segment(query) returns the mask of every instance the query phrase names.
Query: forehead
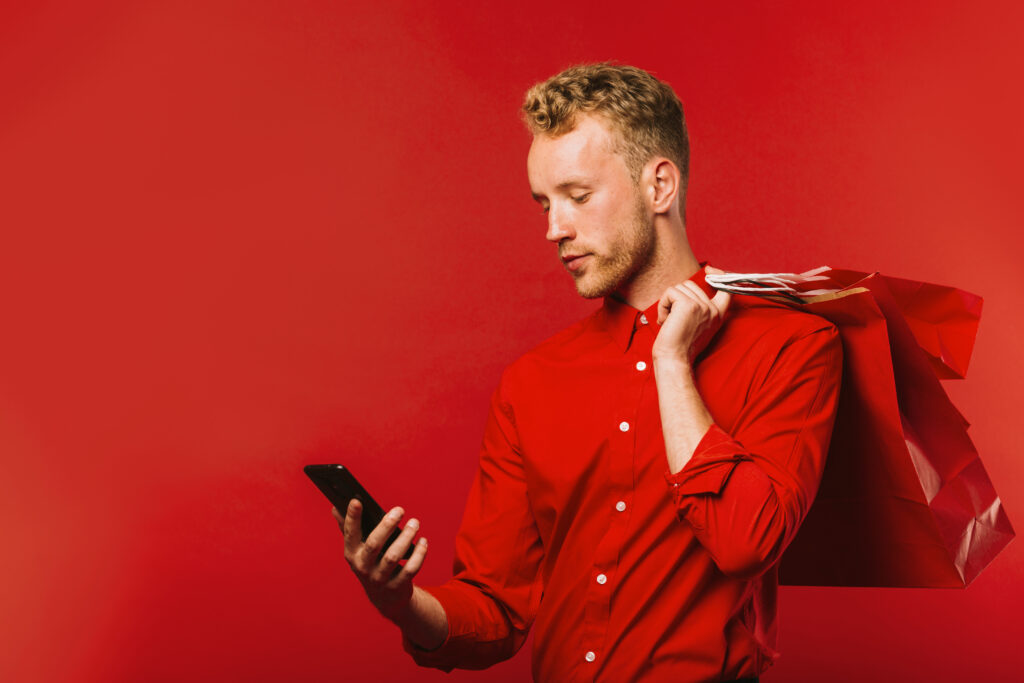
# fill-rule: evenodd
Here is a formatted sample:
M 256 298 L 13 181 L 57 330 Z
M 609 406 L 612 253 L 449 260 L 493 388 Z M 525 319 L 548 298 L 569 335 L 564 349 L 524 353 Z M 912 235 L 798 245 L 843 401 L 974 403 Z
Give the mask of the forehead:
M 561 136 L 553 137 L 544 134 L 535 136 L 528 155 L 527 168 L 530 183 L 536 193 L 545 189 L 556 186 L 569 177 L 601 177 L 627 171 L 624 160 L 616 151 L 617 136 L 601 118 L 593 115 L 584 115 L 579 118 L 573 130 Z

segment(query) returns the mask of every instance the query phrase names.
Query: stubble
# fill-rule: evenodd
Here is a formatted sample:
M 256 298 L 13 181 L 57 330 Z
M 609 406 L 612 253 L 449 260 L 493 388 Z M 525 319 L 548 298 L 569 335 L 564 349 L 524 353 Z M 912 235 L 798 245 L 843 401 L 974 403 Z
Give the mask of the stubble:
M 607 296 L 620 289 L 652 261 L 655 243 L 653 226 L 646 215 L 645 207 L 638 192 L 635 197 L 632 220 L 619 232 L 619 238 L 608 247 L 608 253 L 603 254 L 593 253 L 585 272 L 575 277 L 575 285 L 580 296 L 590 299 Z

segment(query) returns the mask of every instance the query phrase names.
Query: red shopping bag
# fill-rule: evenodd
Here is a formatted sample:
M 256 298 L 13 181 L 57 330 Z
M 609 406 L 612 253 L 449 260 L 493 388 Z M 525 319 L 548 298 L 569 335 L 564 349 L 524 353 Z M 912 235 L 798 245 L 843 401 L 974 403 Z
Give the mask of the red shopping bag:
M 837 416 L 823 478 L 812 507 L 780 563 L 780 582 L 789 585 L 936 587 L 965 587 L 1015 535 L 967 431 L 968 423 L 950 401 L 938 379 L 964 376 L 980 318 L 981 298 L 953 288 L 852 271 L 820 269 L 783 285 L 772 297 L 833 321 L 839 329 L 844 349 L 844 369 Z M 746 284 L 764 290 L 766 279 L 754 276 Z

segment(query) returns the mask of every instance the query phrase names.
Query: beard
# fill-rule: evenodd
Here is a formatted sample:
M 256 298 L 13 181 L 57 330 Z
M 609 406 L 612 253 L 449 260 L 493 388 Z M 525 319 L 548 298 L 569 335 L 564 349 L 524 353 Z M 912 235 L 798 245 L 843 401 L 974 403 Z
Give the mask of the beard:
M 634 204 L 634 212 L 629 224 L 623 226 L 614 242 L 608 245 L 604 252 L 591 251 L 590 261 L 579 273 L 573 273 L 576 288 L 580 296 L 590 299 L 606 296 L 618 290 L 651 262 L 655 249 L 654 226 L 646 215 L 642 199 L 637 192 Z

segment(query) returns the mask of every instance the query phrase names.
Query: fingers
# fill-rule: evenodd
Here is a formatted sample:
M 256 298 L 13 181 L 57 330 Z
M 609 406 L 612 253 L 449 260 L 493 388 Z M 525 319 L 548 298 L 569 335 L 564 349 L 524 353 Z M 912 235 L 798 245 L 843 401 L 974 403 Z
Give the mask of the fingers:
M 690 280 L 688 280 L 676 286 L 678 288 L 689 296 L 703 308 L 707 306 L 710 302 L 710 300 L 699 285 Z
M 351 499 L 349 503 L 345 516 L 339 520 L 339 524 L 342 528 L 344 535 L 346 558 L 351 559 L 358 550 L 362 543 L 361 528 L 361 522 L 362 506 L 361 502 L 356 499 Z M 340 514 L 336 508 L 332 508 L 337 520 Z
M 367 537 L 358 552 L 360 562 L 365 566 L 370 567 L 375 566 L 385 544 L 404 514 L 404 510 L 400 507 L 395 507 L 388 513 L 378 525 Z
M 669 288 L 661 297 L 658 303 L 658 319 L 657 321 L 659 325 L 663 324 L 674 302 L 674 296 L 673 288 Z
M 427 550 L 428 545 L 426 538 L 420 538 L 416 545 L 412 555 L 403 567 L 388 585 L 396 587 L 405 581 L 411 580 L 418 572 L 422 566 Z
M 723 290 L 717 290 L 714 296 L 710 301 L 718 311 L 719 315 L 724 315 L 731 301 L 731 294 Z M 727 271 L 707 265 L 705 268 L 706 273 L 717 275 L 723 274 Z
M 659 301 L 658 308 L 658 324 L 661 325 L 666 320 L 673 305 L 678 299 L 679 295 L 673 288 L 669 288 L 662 296 Z
M 723 290 L 717 290 L 715 296 L 710 301 L 711 305 L 717 309 L 719 317 L 724 315 L 730 304 L 732 294 Z
M 720 316 L 718 308 L 712 305 L 711 300 L 699 285 L 689 280 L 681 284 L 691 296 L 700 310 L 704 312 L 707 318 L 714 318 Z
M 731 301 L 731 293 L 721 290 L 717 290 L 712 298 L 709 298 L 700 286 L 691 281 L 686 281 L 684 284 L 700 303 L 701 307 L 705 309 L 710 317 L 719 319 L 723 318 L 725 313 L 729 306 Z
M 680 297 L 676 295 L 677 292 L 686 296 L 699 304 L 710 305 L 714 310 L 709 309 L 705 306 L 701 306 L 717 317 L 723 316 L 731 301 L 731 294 L 722 290 L 717 290 L 713 298 L 709 298 L 700 286 L 691 280 L 687 280 L 670 288 L 660 298 L 658 308 L 658 323 L 663 324 L 669 313 L 673 304 L 679 301 Z M 722 274 L 726 271 L 707 265 L 705 269 L 708 274 Z
M 658 312 L 658 324 L 663 324 L 667 318 L 673 306 L 681 302 L 687 302 L 694 299 L 692 295 L 684 286 L 680 284 L 667 289 L 659 301 Z
M 405 555 L 420 526 L 418 520 L 414 518 L 408 521 L 402 531 L 396 539 L 383 553 L 372 578 L 381 581 L 391 579 L 394 575 L 400 561 Z
M 668 288 L 659 301 L 658 312 L 658 323 L 662 325 L 667 318 L 673 306 L 681 302 L 685 302 L 689 308 L 694 308 L 707 310 L 710 304 L 710 300 L 696 284 L 689 280 Z

